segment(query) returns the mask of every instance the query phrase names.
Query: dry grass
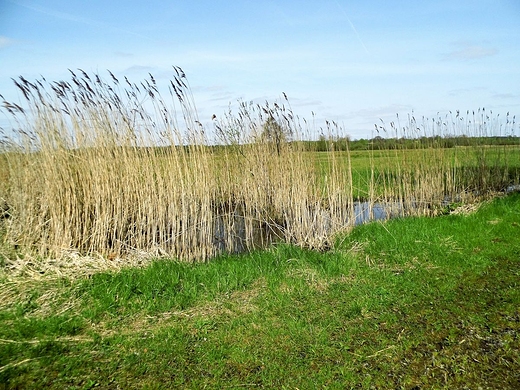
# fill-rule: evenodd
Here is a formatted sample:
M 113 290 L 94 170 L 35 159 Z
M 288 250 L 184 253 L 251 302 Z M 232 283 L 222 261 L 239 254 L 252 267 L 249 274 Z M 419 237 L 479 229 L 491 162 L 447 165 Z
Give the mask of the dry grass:
M 206 260 L 222 252 L 239 252 L 280 240 L 320 250 L 328 248 L 335 234 L 349 229 L 355 223 L 353 172 L 350 153 L 336 153 L 331 146 L 325 167 L 318 167 L 301 142 L 312 129 L 304 128 L 286 100 L 264 106 L 242 103 L 237 113 L 229 112 L 214 121 L 215 132 L 224 147 L 214 145 L 199 121 L 186 76 L 180 68 L 174 66 L 174 76 L 170 83 L 168 99 L 163 98 L 153 76 L 139 84 L 119 80 L 110 73 L 110 82 L 81 71 L 71 73 L 71 81 L 47 82 L 43 79 L 31 82 L 21 77 L 15 82 L 26 100 L 24 106 L 4 101 L 3 110 L 12 117 L 12 132 L 1 134 L 1 165 L 6 168 L 0 177 L 0 212 L 10 215 L 0 221 L 4 243 L 1 250 L 5 268 L 14 274 L 37 275 L 42 274 L 71 275 L 80 267 L 82 273 L 141 264 L 154 257 L 171 257 L 192 261 Z M 433 215 L 448 195 L 457 195 L 462 203 L 473 196 L 475 188 L 460 176 L 474 175 L 484 190 L 494 178 L 493 172 L 505 175 L 499 158 L 495 172 L 486 168 L 485 149 L 479 149 L 476 168 L 466 169 L 460 164 L 461 157 L 440 148 L 409 153 L 401 150 L 386 151 L 376 158 L 372 152 L 368 197 L 370 203 L 385 202 L 404 214 Z M 426 121 L 421 125 L 411 116 L 405 126 L 392 123 L 389 129 L 379 125 L 377 132 L 395 132 L 397 138 L 422 129 L 423 135 L 446 134 L 445 124 Z M 336 124 L 327 122 L 326 131 L 331 139 L 342 131 Z M 461 121 L 458 114 L 453 120 L 455 132 L 460 131 Z
M 349 197 L 347 176 L 332 169 L 324 197 L 313 164 L 305 158 L 301 145 L 292 141 L 299 140 L 301 129 L 290 109 L 282 105 L 264 106 L 243 105 L 237 116 L 228 115 L 214 123 L 218 133 L 231 146 L 227 148 L 211 147 L 197 116 L 184 73 L 175 67 L 176 74 L 171 84 L 172 105 L 167 105 L 160 94 L 153 77 L 141 84 L 121 83 L 113 76 L 111 84 L 96 76 L 72 74 L 72 82 L 46 83 L 42 81 L 32 83 L 22 78 L 16 83 L 26 98 L 29 109 L 5 102 L 4 107 L 20 126 L 11 137 L 4 136 L 3 146 L 9 174 L 4 184 L 10 217 L 5 222 L 7 246 L 20 249 L 24 272 L 31 272 L 29 258 L 56 258 L 74 267 L 76 255 L 93 267 L 111 267 L 120 258 L 135 258 L 136 253 L 152 257 L 166 256 L 189 260 L 204 260 L 223 252 L 235 252 L 267 243 L 275 237 L 300 245 L 319 248 L 334 231 L 348 222 Z M 14 268 L 22 267 L 11 259 L 8 266 Z

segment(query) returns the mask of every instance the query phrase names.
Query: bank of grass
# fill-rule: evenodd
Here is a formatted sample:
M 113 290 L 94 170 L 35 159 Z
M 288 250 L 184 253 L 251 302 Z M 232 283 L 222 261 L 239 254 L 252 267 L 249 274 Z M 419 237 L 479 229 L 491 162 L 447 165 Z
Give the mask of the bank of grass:
M 481 205 L 476 211 L 466 210 L 435 218 L 413 218 L 372 223 L 354 228 L 350 235 L 339 236 L 331 251 L 317 252 L 286 245 L 242 255 L 222 256 L 208 263 L 190 264 L 162 259 L 143 268 L 131 268 L 112 273 L 99 273 L 87 278 L 4 279 L 0 307 L 0 385 L 5 389 L 24 388 L 150 388 L 274 388 L 301 389 L 324 388 L 447 388 L 488 388 L 517 389 L 520 384 L 520 194 L 516 193 Z

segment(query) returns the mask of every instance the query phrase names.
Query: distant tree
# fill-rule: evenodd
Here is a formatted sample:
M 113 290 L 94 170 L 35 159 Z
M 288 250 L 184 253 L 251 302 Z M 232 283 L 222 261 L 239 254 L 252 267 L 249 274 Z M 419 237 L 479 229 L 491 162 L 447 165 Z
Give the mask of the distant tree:
M 345 151 L 349 149 L 349 145 L 351 141 L 349 136 L 342 136 L 344 137 L 339 137 L 336 139 L 335 146 L 335 150 L 341 151 Z
M 316 151 L 323 152 L 328 150 L 328 143 L 326 138 L 324 134 L 321 134 L 318 139 L 317 144 Z
M 290 136 L 289 132 L 284 129 L 276 120 L 271 114 L 264 124 L 262 133 L 261 137 L 263 141 L 274 144 L 276 148 L 277 153 L 280 157 L 281 147 L 285 142 L 289 141 Z

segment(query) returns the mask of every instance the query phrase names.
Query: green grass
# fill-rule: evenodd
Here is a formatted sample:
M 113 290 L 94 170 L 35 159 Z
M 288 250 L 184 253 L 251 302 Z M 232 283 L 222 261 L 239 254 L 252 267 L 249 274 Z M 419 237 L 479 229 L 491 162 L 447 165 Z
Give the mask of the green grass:
M 374 186 L 375 196 L 381 196 L 384 192 L 385 184 L 393 187 L 400 184 L 399 179 L 400 174 L 407 172 L 414 172 L 417 168 L 433 170 L 444 166 L 444 172 L 449 172 L 453 169 L 457 171 L 457 178 L 459 182 L 459 192 L 463 189 L 478 189 L 483 183 L 479 182 L 485 174 L 497 180 L 496 187 L 491 182 L 488 189 L 503 190 L 504 181 L 501 176 L 509 175 L 510 184 L 517 183 L 520 175 L 520 149 L 516 146 L 507 145 L 499 146 L 480 145 L 468 147 L 411 149 L 383 150 L 354 150 L 349 152 L 339 151 L 334 153 L 322 152 L 308 152 L 308 158 L 313 159 L 321 174 L 319 178 L 323 179 L 329 171 L 332 159 L 337 163 L 340 170 L 345 171 L 350 163 L 352 174 L 353 197 L 357 200 L 367 200 L 370 196 L 370 185 Z M 475 171 L 479 168 L 486 168 L 481 171 Z M 391 177 L 393 182 L 387 182 Z M 371 180 L 374 173 L 374 181 Z
M 0 308 L 0 388 L 77 388 L 151 388 L 272 388 L 276 389 L 367 388 L 409 389 L 430 388 L 490 388 L 513 389 L 520 388 L 520 194 L 514 194 L 483 205 L 476 213 L 428 218 L 411 218 L 364 225 L 339 238 L 331 251 L 321 253 L 284 245 L 248 254 L 222 257 L 208 263 L 192 264 L 162 260 L 143 268 L 94 275 L 88 279 L 4 280 Z

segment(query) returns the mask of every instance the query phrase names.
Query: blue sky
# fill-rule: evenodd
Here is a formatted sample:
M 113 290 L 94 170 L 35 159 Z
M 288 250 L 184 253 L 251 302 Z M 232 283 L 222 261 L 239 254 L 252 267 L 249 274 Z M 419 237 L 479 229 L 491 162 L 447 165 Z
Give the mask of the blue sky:
M 353 138 L 371 137 L 374 123 L 413 112 L 419 116 L 435 116 L 437 112 L 476 110 L 483 107 L 496 113 L 520 114 L 520 0 L 367 1 L 363 0 L 277 1 L 150 1 L 0 0 L 0 93 L 8 100 L 17 102 L 20 98 L 10 79 L 22 75 L 30 81 L 44 76 L 48 80 L 69 80 L 68 69 L 79 68 L 108 77 L 106 69 L 137 82 L 153 74 L 159 84 L 167 85 L 167 80 L 173 76 L 172 64 L 183 68 L 191 85 L 201 122 L 211 127 L 211 116 L 222 114 L 240 99 L 260 102 L 281 100 L 282 92 L 287 94 L 295 112 L 309 120 L 314 112 L 318 120 L 329 119 L 340 123 Z

